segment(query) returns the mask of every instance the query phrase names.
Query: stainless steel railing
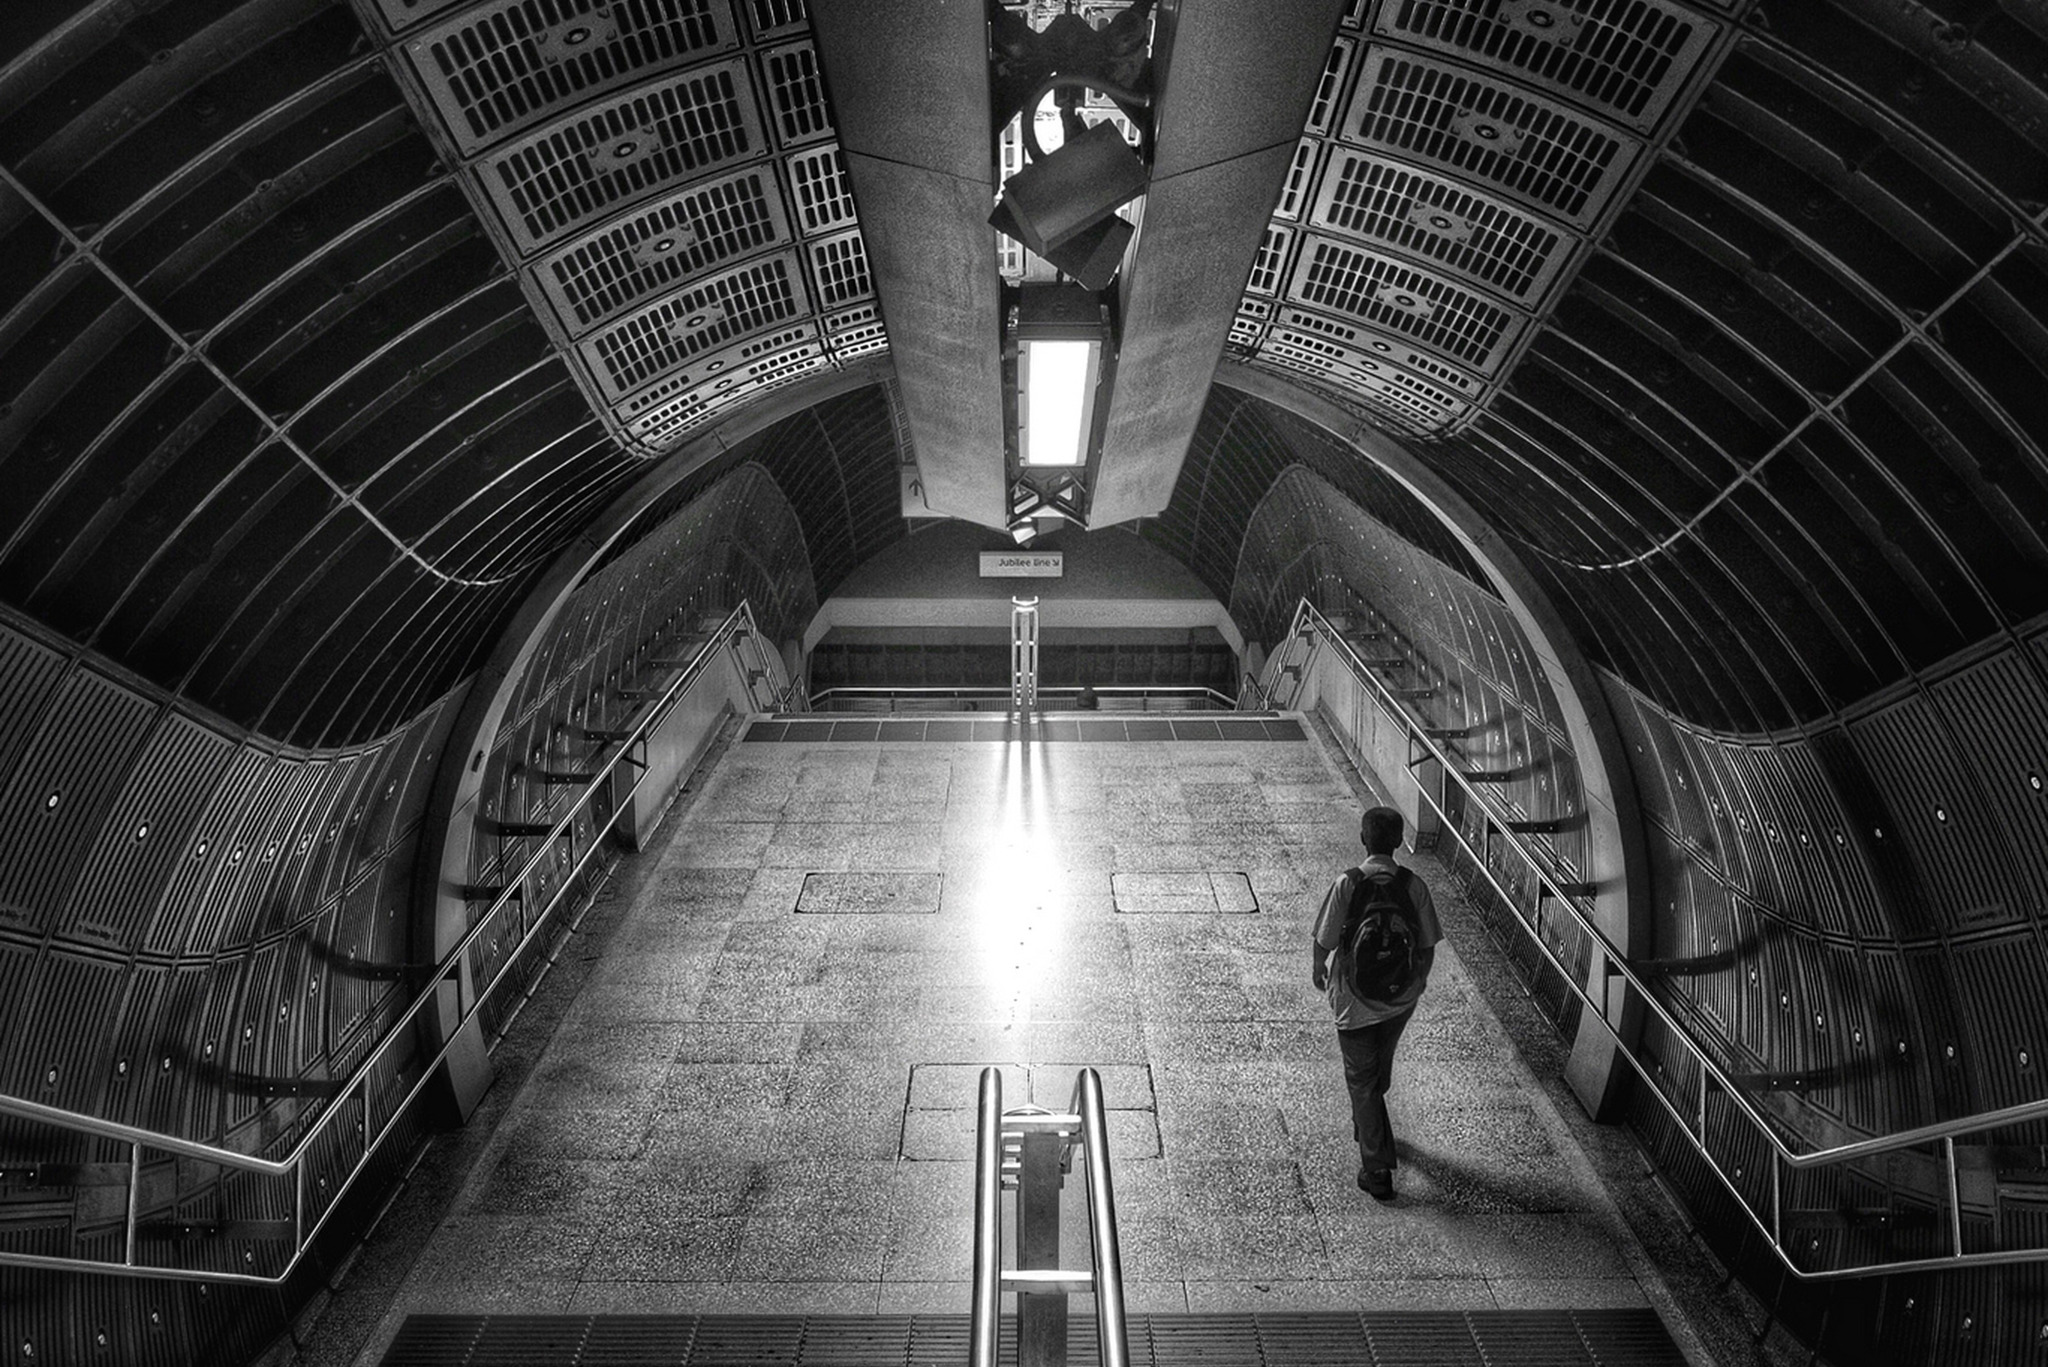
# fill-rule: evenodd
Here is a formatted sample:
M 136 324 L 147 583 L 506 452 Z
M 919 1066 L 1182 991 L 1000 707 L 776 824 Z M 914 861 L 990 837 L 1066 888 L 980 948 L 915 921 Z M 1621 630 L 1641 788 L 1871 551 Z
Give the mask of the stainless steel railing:
M 1412 769 L 1432 759 L 1441 781 L 1434 795 L 1418 782 L 1418 791 L 1506 905 L 1515 907 L 1536 948 L 1631 1067 L 1793 1275 L 1806 1281 L 1959 1267 L 2048 1261 L 2048 1246 L 1970 1251 L 1965 1248 L 1956 1139 L 2048 1117 L 2048 1098 L 1866 1139 L 1797 1152 L 1722 1066 L 1700 1045 L 1578 904 L 1589 896 L 1583 885 L 1561 875 L 1509 826 L 1511 819 L 1481 787 L 1466 780 L 1459 762 L 1430 735 L 1428 726 L 1400 702 L 1338 630 L 1305 598 L 1297 610 L 1290 636 L 1311 646 L 1292 667 L 1297 676 L 1296 699 L 1318 649 L 1330 649 L 1367 691 L 1385 716 L 1405 727 Z M 1936 1208 L 1946 1199 L 1946 1254 L 1893 1258 L 1828 1268 L 1804 1268 L 1793 1258 L 1785 1236 L 1785 1174 L 1825 1170 L 1938 1144 L 1942 1183 L 1931 1195 Z M 1603 955 L 1607 973 L 1625 980 L 1635 1001 L 1653 1015 L 1699 1071 L 1693 1114 L 1682 1113 L 1658 1082 L 1656 1068 L 1608 1019 L 1606 1003 L 1588 992 L 1577 971 L 1557 957 L 1540 932 L 1544 901 L 1557 905 Z M 1716 1154 L 1708 1128 L 1709 1091 L 1716 1088 L 1764 1140 L 1770 1163 L 1767 1209 L 1760 1210 L 1741 1184 L 1742 1168 L 1732 1174 Z M 1492 868 L 1495 854 L 1513 853 L 1539 883 L 1534 924 Z M 1481 838 L 1476 849 L 1450 812 L 1453 784 L 1465 808 L 1481 815 Z
M 1099 1075 L 1093 1067 L 1079 1070 L 1069 1113 L 1055 1113 L 1031 1107 L 1003 1110 L 1001 1070 L 989 1066 L 980 1076 L 969 1367 L 997 1367 L 1000 1297 L 1006 1291 L 1019 1294 L 1019 1367 L 1064 1367 L 1064 1338 L 1050 1342 L 1023 1330 L 1031 1299 L 1059 1298 L 1060 1313 L 1052 1322 L 1064 1330 L 1064 1297 L 1071 1293 L 1094 1293 L 1100 1367 L 1129 1367 L 1128 1328 L 1108 1150 L 1106 1114 Z M 1088 1271 L 1026 1267 L 1005 1271 L 1002 1266 L 1002 1191 L 1006 1185 L 1019 1191 L 1020 1227 L 1027 1198 L 1025 1183 L 1045 1179 L 1044 1165 L 1024 1162 L 1025 1144 L 1057 1140 L 1062 1147 L 1053 1179 L 1070 1168 L 1073 1145 L 1081 1145 L 1092 1265 Z M 1027 1242 L 1025 1229 L 1019 1227 L 1020 1248 Z M 1018 1159 L 1006 1158 L 1014 1143 Z
M 516 963 L 548 924 L 555 905 L 583 872 L 649 776 L 646 742 L 732 642 L 759 635 L 749 605 L 743 601 L 709 636 L 677 676 L 626 732 L 526 860 L 434 970 L 426 985 L 286 1155 L 273 1160 L 0 1093 L 0 1113 L 63 1130 L 127 1143 L 129 1167 L 122 1262 L 0 1250 L 0 1265 L 254 1285 L 277 1285 L 288 1278 L 395 1126 L 402 1120 L 461 1038 L 462 1030 L 506 979 L 501 969 L 459 1012 L 455 1027 L 403 1096 L 373 1128 L 368 1081 L 412 1039 L 411 1027 L 440 997 L 441 983 L 458 976 L 467 955 L 496 925 L 527 884 L 601 792 L 612 790 L 613 774 L 622 762 L 639 770 L 631 787 L 615 793 L 611 814 L 594 828 L 589 840 L 502 964 Z M 270 1274 L 149 1265 L 136 1262 L 143 1152 L 170 1154 L 293 1182 L 293 1253 L 282 1269 Z M 361 1146 L 346 1177 L 331 1192 L 315 1195 L 327 1203 L 309 1222 L 307 1176 L 308 1159 L 341 1118 L 360 1109 Z M 754 706 L 756 678 L 739 662 Z
M 1001 702 L 1007 708 L 1011 690 L 1006 686 L 904 686 L 831 686 L 810 694 L 812 710 L 834 711 L 834 704 L 887 704 L 863 711 L 935 710 L 950 702 Z M 1203 709 L 1237 710 L 1238 700 L 1218 690 L 1202 685 L 1104 685 L 1094 688 L 1102 711 L 1190 710 L 1190 703 Z M 1079 686 L 1039 686 L 1036 692 L 1040 711 L 1074 710 L 1071 701 L 1079 695 Z M 1178 703 L 1184 706 L 1153 706 Z

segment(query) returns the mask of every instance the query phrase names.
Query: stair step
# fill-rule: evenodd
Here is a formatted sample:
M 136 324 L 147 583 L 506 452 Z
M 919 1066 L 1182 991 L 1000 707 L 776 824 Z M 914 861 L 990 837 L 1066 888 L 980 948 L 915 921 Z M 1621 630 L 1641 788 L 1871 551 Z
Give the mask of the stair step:
M 1684 1367 L 1684 1359 L 1653 1308 L 1632 1309 L 1309 1312 L 1242 1314 L 1134 1314 L 1128 1317 L 1131 1367 L 1164 1367 L 1198 1360 L 1206 1367 L 1261 1367 L 1289 1363 L 1370 1363 L 1382 1367 L 1447 1367 L 1451 1364 L 1541 1364 L 1545 1367 Z M 969 1318 L 965 1315 L 412 1315 L 407 1317 L 382 1361 L 382 1367 L 475 1367 L 513 1361 L 524 1367 L 611 1367 L 658 1362 L 679 1367 L 721 1367 L 742 1363 L 796 1367 L 856 1363 L 864 1367 L 958 1367 L 968 1359 Z M 1069 1319 L 1069 1367 L 1099 1367 L 1093 1317 L 1076 1315 Z M 998 1360 L 1007 1367 L 1017 1364 L 1014 1316 L 1003 1318 Z

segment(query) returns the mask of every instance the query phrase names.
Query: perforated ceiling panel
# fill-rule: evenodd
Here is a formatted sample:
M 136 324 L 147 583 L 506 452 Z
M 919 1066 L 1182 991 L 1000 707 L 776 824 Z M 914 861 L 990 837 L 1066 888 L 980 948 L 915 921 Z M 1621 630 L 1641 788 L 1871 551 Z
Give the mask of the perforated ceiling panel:
M 507 0 L 435 5 L 430 18 L 402 0 L 378 0 L 376 19 L 403 60 L 394 70 L 459 171 L 460 180 L 591 403 L 627 450 L 658 455 L 713 417 L 780 385 L 887 347 L 878 314 L 848 315 L 875 298 L 866 249 L 834 137 L 834 126 L 803 0 Z
M 1724 52 L 1731 30 L 1723 17 L 1677 0 L 1361 0 L 1347 17 L 1311 106 L 1304 138 L 1248 283 L 1228 354 L 1301 378 L 1399 433 L 1420 437 L 1449 433 L 1483 409 L 1528 344 L 1535 323 L 1574 274 L 1690 98 Z

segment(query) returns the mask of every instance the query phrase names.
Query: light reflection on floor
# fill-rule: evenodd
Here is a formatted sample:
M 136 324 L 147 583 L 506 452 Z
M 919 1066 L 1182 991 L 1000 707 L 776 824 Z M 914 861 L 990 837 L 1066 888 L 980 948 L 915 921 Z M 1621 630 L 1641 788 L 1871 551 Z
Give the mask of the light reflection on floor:
M 1058 849 L 1049 799 L 1054 785 L 1052 748 L 1025 737 L 1015 741 L 988 746 L 987 762 L 995 767 L 1000 795 L 998 822 L 987 838 L 988 876 L 975 880 L 968 910 L 983 981 L 1003 1018 L 1015 1024 L 1032 1020 L 1034 996 L 1061 960 L 1068 920 L 1073 913 L 1069 884 Z
M 591 974 L 413 1269 L 387 1323 L 406 1310 L 964 1313 L 971 1244 L 973 1109 L 980 1068 L 1003 1065 L 1007 1100 L 1065 1103 L 1081 1063 L 1104 1075 L 1129 1304 L 1135 1310 L 1642 1305 L 1645 1292 L 1569 1139 L 1468 982 L 1453 944 L 1403 1045 L 1394 1102 L 1414 1150 L 1398 1205 L 1379 1208 L 1359 1193 L 1334 1037 L 1301 953 L 1316 903 L 1333 872 L 1356 859 L 1357 798 L 1318 741 L 737 743 L 671 817 L 655 848 L 621 873 L 616 919 L 578 940 Z M 832 905 L 861 914 L 797 914 L 802 889 L 832 876 L 886 881 L 896 872 L 908 913 L 852 885 Z M 1259 898 L 1256 913 L 1232 915 L 1187 894 L 1217 873 L 1244 874 Z M 1443 901 L 1455 895 L 1450 877 L 1428 859 L 1417 861 Z M 1116 876 L 1160 901 L 1116 906 Z

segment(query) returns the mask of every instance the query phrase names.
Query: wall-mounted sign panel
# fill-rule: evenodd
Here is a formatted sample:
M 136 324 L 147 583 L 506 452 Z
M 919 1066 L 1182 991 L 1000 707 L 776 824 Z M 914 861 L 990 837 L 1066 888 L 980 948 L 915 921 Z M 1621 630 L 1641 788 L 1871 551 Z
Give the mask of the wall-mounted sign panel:
M 1061 577 L 1063 573 L 1063 552 L 1019 552 L 985 551 L 980 553 L 980 577 Z

